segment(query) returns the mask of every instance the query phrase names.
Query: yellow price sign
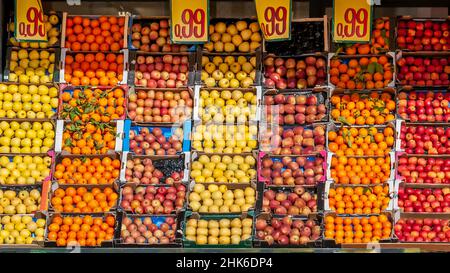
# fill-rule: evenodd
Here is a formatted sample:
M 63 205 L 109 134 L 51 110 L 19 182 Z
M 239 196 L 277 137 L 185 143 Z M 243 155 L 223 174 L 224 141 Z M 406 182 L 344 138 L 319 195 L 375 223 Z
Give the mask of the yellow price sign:
M 255 0 L 256 11 L 261 30 L 264 36 L 267 41 L 274 41 L 289 40 L 291 32 L 292 8 L 292 0 Z
M 192 44 L 208 42 L 209 35 L 208 31 L 209 27 L 209 0 L 171 0 L 171 39 L 174 44 L 180 43 L 185 44 Z
M 22 42 L 43 42 L 47 41 L 47 33 L 45 29 L 44 19 L 44 15 L 41 0 L 15 0 L 15 37 L 17 41 Z
M 371 0 L 334 0 L 333 9 L 333 36 L 334 42 L 361 43 L 370 41 L 371 34 L 372 18 L 373 8 L 372 10 Z

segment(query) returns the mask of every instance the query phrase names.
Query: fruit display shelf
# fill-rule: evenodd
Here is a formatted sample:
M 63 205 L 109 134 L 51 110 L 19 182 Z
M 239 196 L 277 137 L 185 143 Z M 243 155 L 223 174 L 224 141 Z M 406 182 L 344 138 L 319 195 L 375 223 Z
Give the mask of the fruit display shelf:
M 46 209 L 46 201 L 45 188 L 42 184 L 40 185 L 20 185 L 10 186 L 0 185 L 0 192 L 2 196 L 0 204 L 0 210 L 1 214 L 7 214 L 11 215 L 18 214 L 29 214 L 37 212 Z
M 189 169 L 190 153 L 184 153 L 176 155 L 167 155 L 163 156 L 151 155 L 137 155 L 127 152 L 123 152 L 123 159 L 120 180 L 128 184 L 133 183 L 140 185 L 168 185 L 187 184 L 189 177 Z
M 253 247 L 256 248 L 322 248 L 322 217 L 319 215 L 312 215 L 306 219 L 304 217 L 292 216 L 277 217 L 267 213 L 261 213 L 255 217 Z
M 179 53 L 191 51 L 195 51 L 197 47 L 186 44 L 173 44 L 170 38 L 171 29 L 169 16 L 138 16 L 134 15 L 130 17 L 130 27 L 128 31 L 128 44 L 130 50 L 135 50 L 139 53 L 151 52 L 160 53 Z
M 6 62 L 3 79 L 4 81 L 27 84 L 29 83 L 34 84 L 49 84 L 56 81 L 60 76 L 58 65 L 60 61 L 61 50 L 59 48 L 37 49 L 29 48 L 25 49 L 17 47 L 8 47 L 6 51 Z M 27 68 L 30 73 L 24 73 Z
M 155 124 L 149 125 L 147 124 L 133 123 L 129 120 L 125 120 L 123 146 L 120 151 L 127 152 L 131 152 L 137 155 L 174 155 L 189 152 L 190 142 L 189 134 L 191 130 L 191 121 L 186 121 L 181 124 Z
M 410 52 L 396 51 L 396 64 L 397 68 L 396 73 L 396 84 L 398 87 L 427 88 L 436 88 L 434 87 L 448 88 L 450 81 L 449 75 L 450 75 L 450 51 L 438 52 L 431 52 L 427 53 L 419 52 Z
M 241 213 L 247 213 L 254 210 L 259 200 L 258 194 L 262 189 L 261 184 L 256 182 L 246 183 L 196 183 L 192 181 L 187 189 L 189 189 L 187 205 L 187 210 L 204 215 L 208 215 L 219 214 L 223 215 Z
M 394 87 L 396 82 L 396 71 L 395 52 L 387 52 L 383 54 L 349 55 L 338 55 L 335 53 L 328 53 L 328 66 L 329 70 L 328 75 L 328 80 L 329 86 L 333 89 L 366 90 L 379 90 L 388 87 Z
M 380 54 L 385 53 L 391 51 L 395 51 L 395 30 L 394 30 L 396 22 L 394 17 L 380 17 L 373 20 L 371 28 L 372 34 L 370 39 L 370 43 L 342 44 L 333 42 L 331 52 L 334 52 L 340 55 L 348 55 L 353 56 L 371 54 Z
M 8 38 L 7 46 L 10 46 L 24 48 L 43 48 L 41 49 L 50 48 L 61 48 L 61 38 L 62 12 L 49 11 L 51 12 L 44 14 L 43 19 L 45 25 L 45 29 L 47 36 L 48 42 L 18 42 L 14 36 L 15 28 L 15 17 L 11 14 L 7 28 Z
M 397 193 L 393 179 L 385 183 L 373 186 L 371 185 L 341 185 L 327 181 L 325 185 L 324 196 L 324 212 L 333 212 L 340 216 L 357 215 L 377 215 L 384 212 L 395 211 L 397 204 Z
M 385 89 L 375 91 L 363 90 L 333 90 L 331 95 L 330 102 L 331 108 L 329 112 L 330 114 L 330 119 L 333 123 L 347 125 L 382 125 L 394 121 L 396 117 L 396 93 L 395 88 L 383 88 Z
M 304 54 L 293 57 L 282 57 L 270 54 L 265 55 L 263 61 L 264 67 L 263 71 L 264 79 L 264 85 L 266 89 L 273 89 L 290 91 L 309 90 L 320 87 L 327 87 L 327 55 L 324 53 L 312 53 L 310 54 Z
M 416 18 L 409 16 L 399 16 L 397 19 L 397 23 L 395 31 L 396 43 L 396 48 L 406 52 L 418 52 L 418 51 L 426 53 L 444 51 L 450 50 L 450 38 L 448 34 L 450 19 L 449 17 L 445 18 Z
M 328 109 L 330 109 L 329 105 L 328 90 L 318 88 L 313 91 L 291 91 L 279 93 L 274 90 L 266 91 L 263 98 L 263 104 L 261 112 L 261 123 L 276 123 L 280 125 L 302 125 L 328 121 Z
M 0 186 L 25 186 L 40 185 L 47 181 L 51 180 L 52 174 L 52 167 L 54 160 L 54 152 L 48 152 L 48 154 L 44 156 L 36 155 L 27 155 L 19 153 L 13 154 L 0 155 L 0 166 L 2 169 L 0 172 Z
M 366 248 L 374 245 L 379 246 L 395 242 L 395 239 L 393 235 L 394 219 L 394 215 L 391 213 L 382 213 L 378 215 L 367 216 L 365 215 L 340 217 L 334 213 L 326 213 L 323 218 L 323 233 L 323 247 L 328 248 Z
M 260 123 L 260 129 L 259 138 L 260 144 L 259 148 L 260 152 L 264 152 L 271 155 L 315 155 L 325 151 L 326 137 L 326 129 L 327 123 L 316 123 L 309 125 L 302 126 L 300 125 L 281 125 L 270 123 Z
M 68 121 L 82 120 L 84 115 L 88 114 L 91 118 L 94 113 L 98 115 L 103 119 L 103 116 L 110 116 L 108 121 L 117 119 L 124 120 L 126 117 L 126 112 L 128 101 L 128 86 L 124 85 L 115 86 L 111 88 L 107 87 L 77 87 L 65 84 L 61 84 L 60 87 L 58 111 L 58 119 Z
M 263 152 L 260 152 L 258 158 L 258 182 L 263 183 L 268 186 L 273 186 L 292 187 L 300 185 L 306 188 L 311 187 L 315 187 L 320 183 L 325 182 L 326 178 L 325 173 L 327 168 L 325 155 L 319 154 L 311 156 L 299 155 L 276 156 L 267 154 Z
M 84 123 L 80 120 L 76 121 L 71 121 L 57 120 L 56 123 L 55 152 L 66 154 L 79 154 L 83 155 L 90 154 L 106 154 L 113 151 L 121 152 L 124 138 L 124 120 L 117 120 L 107 123 L 99 123 L 95 124 L 91 123 Z M 83 137 L 83 135 L 92 133 L 94 135 L 91 140 L 94 141 L 94 137 L 98 139 L 92 148 Z M 102 133 L 96 133 L 98 129 Z
M 89 248 L 97 247 L 106 248 L 111 248 L 114 244 L 114 238 L 117 237 L 118 228 L 119 224 L 117 220 L 116 213 L 108 212 L 101 214 L 92 216 L 88 215 L 69 213 L 49 213 L 47 217 L 47 228 L 45 238 L 44 246 L 51 248 L 74 248 L 72 247 Z M 83 236 L 77 236 L 77 233 L 72 230 L 79 230 L 82 225 L 87 231 L 82 234 Z
M 214 18 L 210 19 L 209 30 L 209 42 L 202 45 L 202 51 L 220 54 L 249 53 L 254 52 L 261 49 L 262 37 L 259 25 L 255 17 L 249 18 Z
M 252 86 L 260 86 L 262 81 L 262 55 L 260 49 L 250 53 L 217 53 L 205 52 L 198 49 L 197 54 L 195 84 L 201 85 L 207 87 L 234 88 L 232 89 L 248 88 Z
M 194 92 L 194 101 L 193 118 L 194 122 L 201 121 L 205 123 L 212 121 L 216 123 L 237 124 L 242 124 L 248 122 L 255 122 L 260 120 L 261 102 L 261 98 L 262 88 L 258 87 L 241 88 L 237 89 L 231 88 L 218 88 L 214 87 L 208 88 L 196 85 Z
M 39 120 L 27 119 L 0 119 L 0 128 L 2 131 L 0 155 L 21 154 L 46 156 L 49 151 L 53 150 L 55 141 L 55 121 L 48 119 Z
M 84 51 L 70 51 L 66 48 L 61 48 L 61 61 L 59 62 L 59 77 L 54 79 L 59 79 L 59 83 L 69 84 L 76 86 L 111 87 L 118 85 L 126 85 L 128 80 L 129 66 L 129 52 L 126 48 L 116 52 Z
M 330 38 L 329 21 L 327 15 L 320 18 L 313 18 L 291 19 L 291 39 L 287 41 L 266 41 L 264 38 L 263 48 L 263 52 L 271 53 L 280 56 L 292 57 L 306 53 L 327 52 L 330 50 Z
M 447 135 L 450 134 L 450 128 L 447 123 L 411 123 L 400 120 L 397 120 L 397 131 L 396 150 L 399 152 L 404 152 L 409 155 L 416 155 L 442 157 L 444 155 L 449 155 L 450 153 L 448 146 L 450 143 L 447 139 Z
M 186 208 L 187 198 L 187 188 L 185 184 L 171 185 L 167 185 L 161 184 L 157 185 L 126 183 L 121 186 L 120 191 L 120 211 L 123 211 L 129 214 L 142 215 L 146 214 L 149 215 L 171 215 L 180 213 Z
M 195 52 L 183 52 L 179 53 L 163 52 L 143 52 L 130 51 L 130 65 L 128 79 L 128 84 L 142 87 L 155 88 L 185 88 L 194 84 L 196 60 Z
M 182 239 L 181 224 L 184 219 L 184 214 L 158 216 L 152 215 L 135 215 L 124 213 L 119 213 L 118 220 L 121 224 L 119 225 L 120 231 L 120 237 L 115 239 L 114 246 L 122 248 L 182 248 Z
M 399 211 L 403 214 L 420 214 L 424 213 L 437 216 L 444 215 L 450 215 L 450 186 L 445 186 L 426 188 L 410 184 L 408 185 L 400 182 L 398 185 L 398 205 Z
M 450 162 L 450 157 L 442 156 L 434 157 L 425 155 L 411 156 L 400 152 L 397 153 L 396 168 L 396 179 L 405 183 L 405 185 L 409 185 L 417 187 L 425 187 L 429 188 L 445 186 L 450 184 L 450 173 L 448 169 Z
M 63 48 L 66 48 L 72 51 L 91 51 L 95 52 L 100 50 L 104 52 L 109 51 L 117 51 L 128 48 L 128 27 L 130 19 L 128 15 L 121 16 L 114 15 L 110 16 L 104 15 L 71 15 L 66 12 L 63 12 L 62 17 L 62 36 L 61 44 Z
M 32 214 L 18 214 L 10 215 L 0 214 L 0 225 L 1 229 L 0 234 L 0 249 L 11 248 L 15 249 L 20 248 L 34 249 L 43 247 L 46 229 L 46 216 L 39 212 Z M 16 226 L 22 228 L 19 232 Z
M 323 203 L 324 183 L 320 184 L 314 188 L 297 185 L 293 187 L 275 186 L 270 186 L 264 185 L 259 192 L 257 207 L 257 211 L 261 213 L 269 213 L 277 217 L 289 216 L 306 217 L 318 214 L 323 210 Z
M 181 88 L 151 89 L 153 88 L 134 86 L 136 87 L 130 87 L 128 100 L 128 104 L 126 108 L 127 118 L 132 121 L 144 124 L 161 123 L 181 123 L 190 119 L 191 119 L 194 105 L 194 92 L 192 87 Z
M 50 119 L 55 118 L 59 102 L 58 101 L 58 94 L 59 86 L 53 83 L 47 84 L 23 84 L 8 82 L 2 82 L 0 85 L 0 92 L 1 96 L 0 103 L 0 118 L 5 119 L 33 119 L 37 120 Z
M 446 122 L 450 121 L 450 112 L 449 105 L 450 93 L 448 88 L 443 89 L 433 88 L 426 89 L 426 88 L 421 89 L 401 88 L 398 93 L 397 108 L 397 116 L 408 122 Z
M 92 215 L 108 212 L 114 212 L 117 210 L 119 198 L 118 191 L 119 193 L 119 187 L 118 183 L 98 185 L 87 184 L 83 185 L 61 185 L 54 181 L 51 186 L 48 196 L 49 203 L 48 208 L 48 212 L 69 213 L 78 213 Z
M 253 230 L 253 212 L 230 215 L 223 215 L 219 214 L 213 215 L 202 215 L 190 211 L 186 211 L 184 221 L 182 224 L 181 229 L 183 232 L 183 246 L 186 248 L 252 248 Z

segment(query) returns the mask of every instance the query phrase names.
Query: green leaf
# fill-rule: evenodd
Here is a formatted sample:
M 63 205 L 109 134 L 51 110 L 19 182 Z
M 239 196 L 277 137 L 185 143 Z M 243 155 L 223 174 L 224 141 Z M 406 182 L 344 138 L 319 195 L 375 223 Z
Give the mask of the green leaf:
M 73 144 L 70 138 L 67 138 L 64 143 L 65 146 L 69 147 L 73 147 Z
M 377 63 L 373 62 L 369 64 L 367 68 L 367 70 L 370 74 L 374 74 L 376 70 L 376 64 Z
M 375 63 L 375 68 L 376 72 L 383 73 L 384 71 L 383 66 L 381 64 L 377 63 Z

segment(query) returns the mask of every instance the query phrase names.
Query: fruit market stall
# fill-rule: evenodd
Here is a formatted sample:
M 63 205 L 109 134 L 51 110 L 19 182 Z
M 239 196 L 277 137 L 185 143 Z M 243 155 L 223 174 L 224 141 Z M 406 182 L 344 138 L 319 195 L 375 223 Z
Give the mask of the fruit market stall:
M 344 43 L 333 40 L 333 17 L 328 15 L 289 20 L 290 39 L 271 41 L 253 13 L 247 16 L 208 17 L 207 40 L 201 43 L 173 43 L 171 17 L 124 13 L 90 14 L 61 10 L 47 12 L 43 18 L 48 42 L 18 41 L 14 36 L 14 14 L 9 21 L 2 81 L 0 85 L 0 251 L 26 251 L 63 252 L 79 247 L 88 252 L 194 252 L 199 250 L 223 252 L 367 252 L 450 251 L 450 52 L 449 17 L 429 18 L 405 15 L 387 16 L 379 14 L 369 22 L 369 42 Z

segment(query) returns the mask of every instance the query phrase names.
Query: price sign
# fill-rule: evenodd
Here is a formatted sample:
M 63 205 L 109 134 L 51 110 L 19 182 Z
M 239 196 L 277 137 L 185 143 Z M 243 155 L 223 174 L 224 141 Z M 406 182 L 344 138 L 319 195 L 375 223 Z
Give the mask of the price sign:
M 19 42 L 23 41 L 28 42 L 43 42 L 47 41 L 47 33 L 45 29 L 43 8 L 42 7 L 41 0 L 15 0 L 15 37 Z
M 292 7 L 292 0 L 255 0 L 255 4 L 257 13 L 258 21 L 262 32 L 264 36 L 267 41 L 274 41 L 289 40 L 291 31 Z
M 365 42 L 369 42 L 371 37 L 372 7 L 370 0 L 334 0 L 333 10 L 333 34 L 334 42 L 358 43 Z
M 209 26 L 209 0 L 171 0 L 171 39 L 173 43 L 190 44 L 194 44 L 208 42 L 209 32 L 208 34 Z

